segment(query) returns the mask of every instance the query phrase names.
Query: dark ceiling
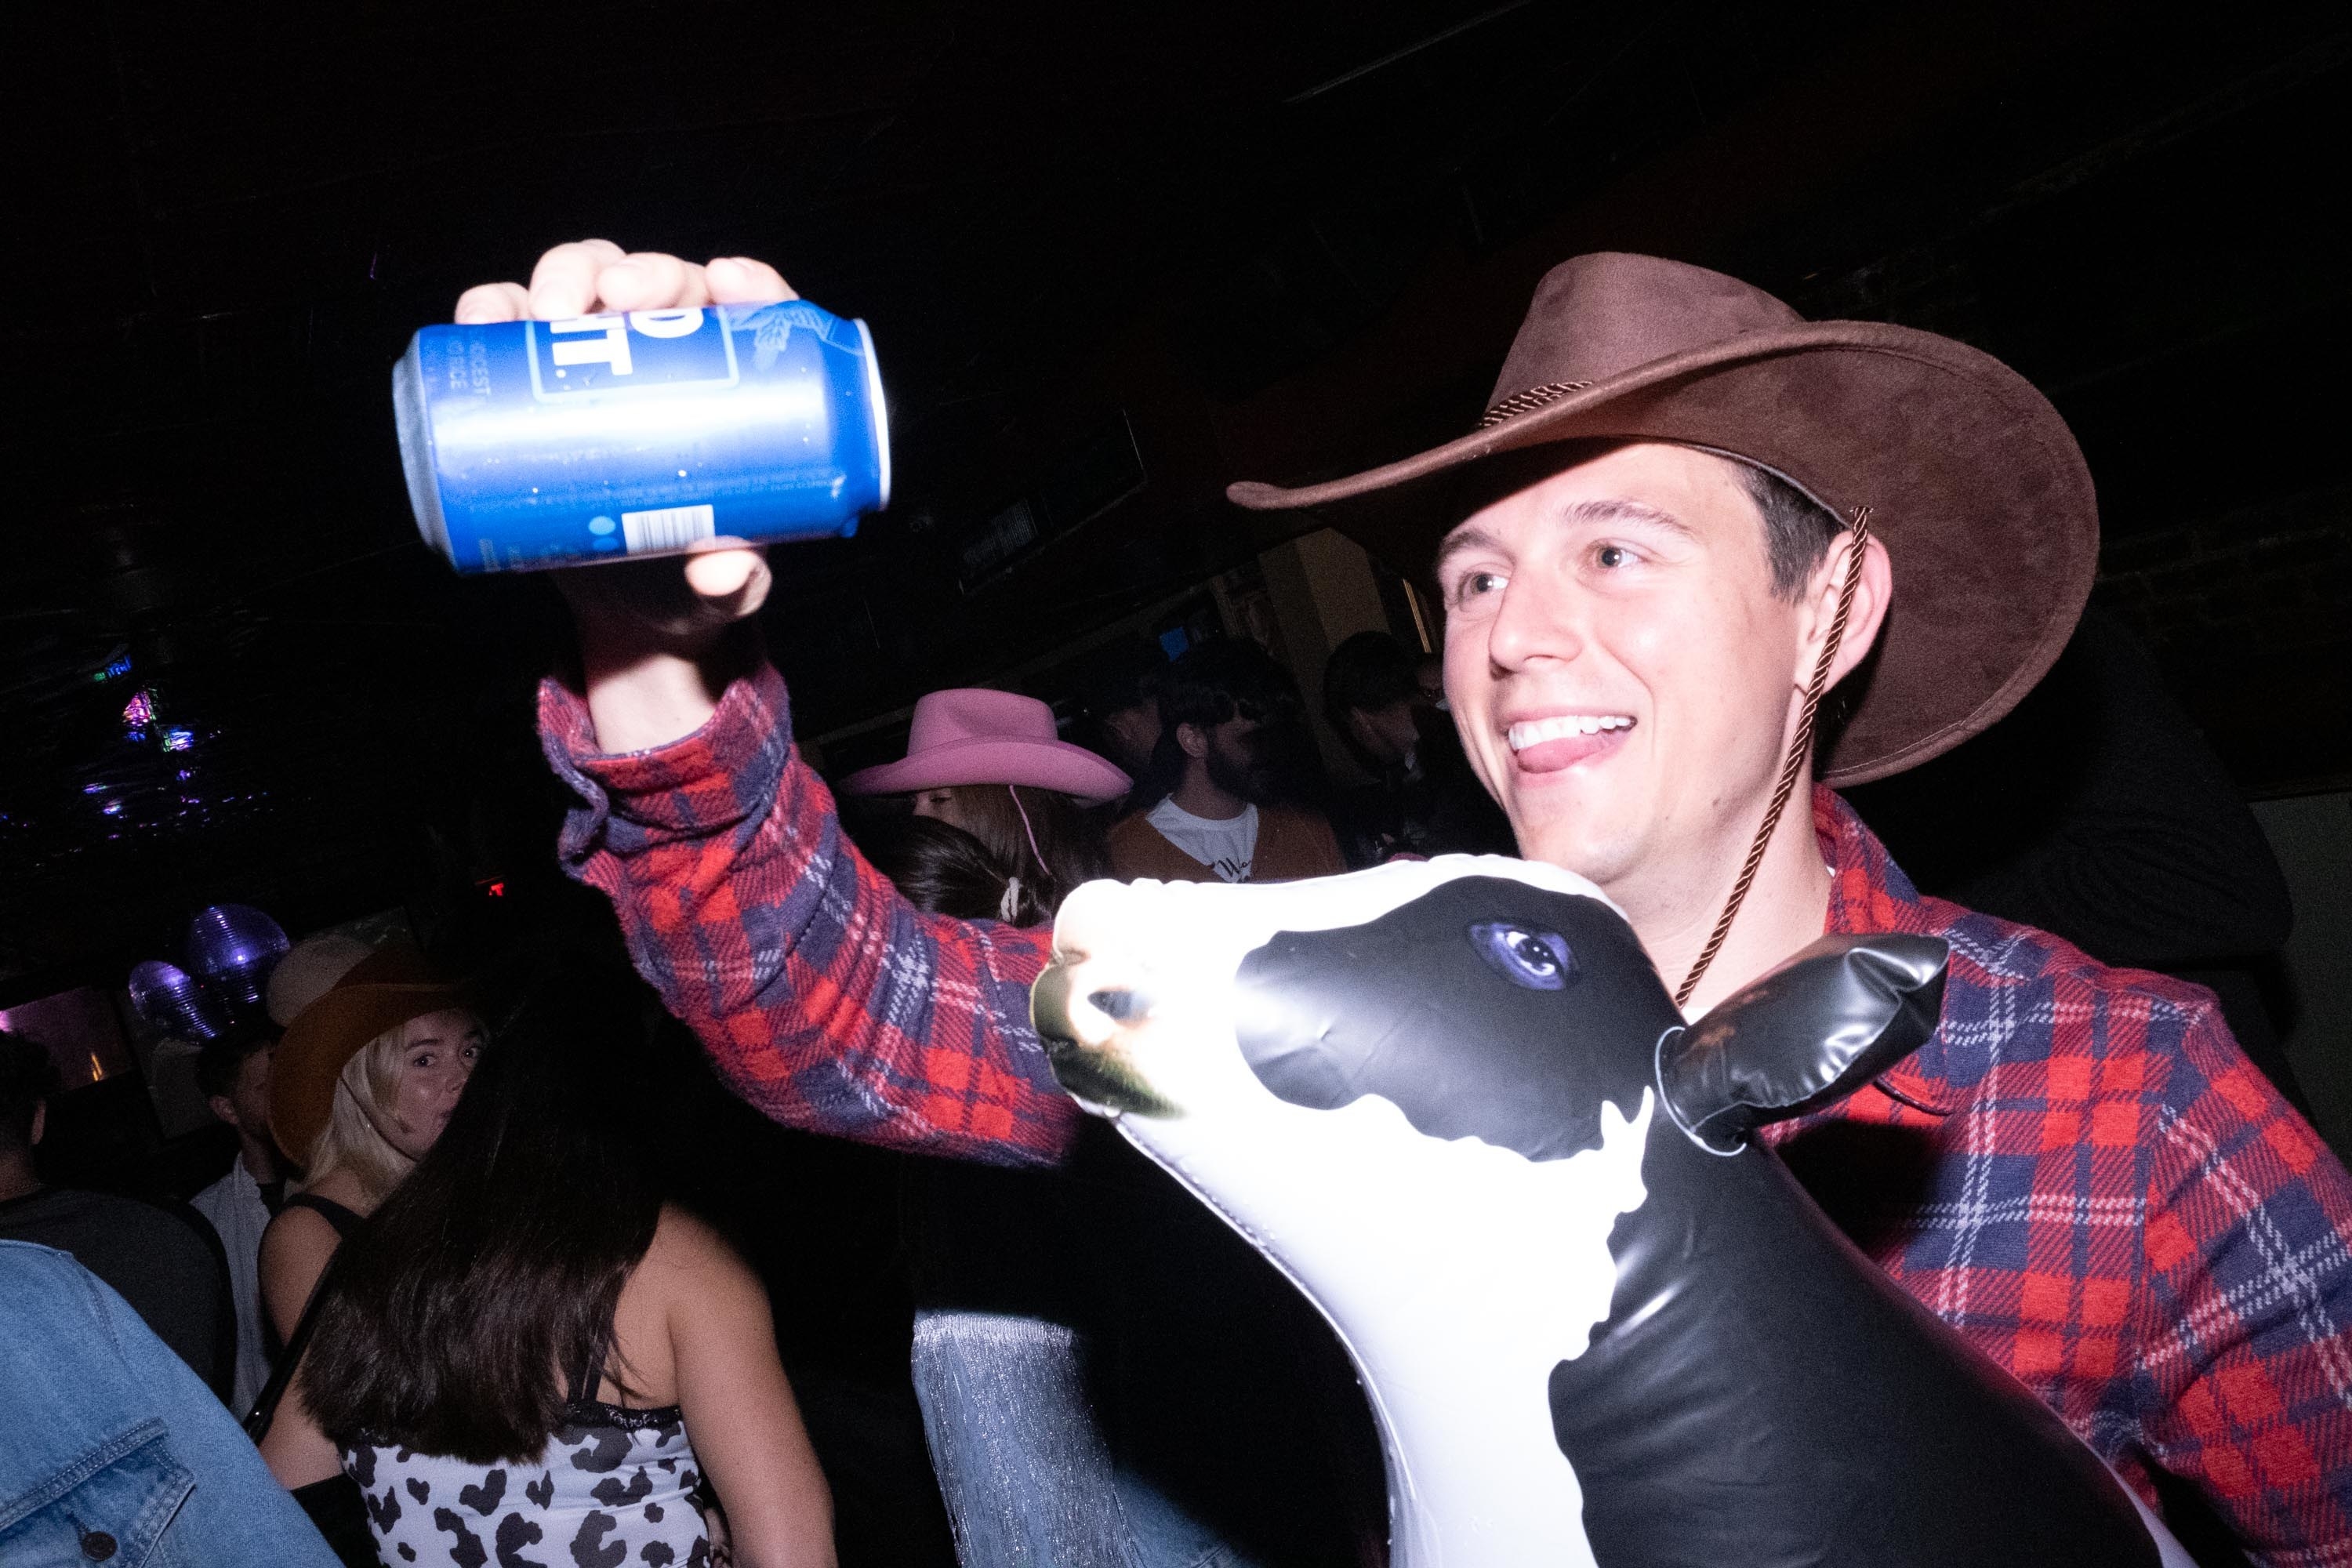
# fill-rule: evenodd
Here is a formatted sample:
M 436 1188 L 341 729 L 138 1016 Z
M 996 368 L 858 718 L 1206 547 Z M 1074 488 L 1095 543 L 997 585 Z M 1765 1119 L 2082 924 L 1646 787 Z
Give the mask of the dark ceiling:
M 458 581 L 414 541 L 391 438 L 386 372 L 409 335 L 474 280 L 520 274 L 551 241 L 601 233 L 632 247 L 770 257 L 813 299 L 873 322 L 894 408 L 900 500 L 854 542 L 788 550 L 768 631 L 812 733 L 1046 652 L 1136 603 L 1237 563 L 1262 542 L 1217 497 L 1225 479 L 1328 473 L 1459 430 L 1475 413 L 1535 277 L 1577 249 L 1647 248 L 1739 271 L 1811 312 L 1899 320 L 1967 337 L 2034 376 L 2077 426 L 2101 484 L 2111 552 L 2208 551 L 2304 517 L 2297 625 L 2324 623 L 2347 576 L 2341 367 L 2352 342 L 2341 227 L 2352 47 L 2339 8 L 2056 6 L 1558 3 L 1058 5 L 255 4 L 13 5 L 0 22 L 0 155 L 9 194 L 0 435 L 14 500 L 0 525 L 0 998 L 156 950 L 193 907 L 237 898 L 302 927 L 491 877 L 543 877 L 555 795 L 532 751 L 530 681 L 562 647 L 562 620 L 540 583 Z M 2256 651 L 2148 591 L 2140 621 L 2250 788 L 2352 773 L 2344 730 L 2307 722 L 2345 704 L 2345 637 L 2276 632 Z M 959 549 L 1009 500 L 1061 484 L 1123 416 L 1150 478 L 1142 491 L 992 583 L 966 591 Z M 142 689 L 159 711 L 134 742 L 122 710 Z

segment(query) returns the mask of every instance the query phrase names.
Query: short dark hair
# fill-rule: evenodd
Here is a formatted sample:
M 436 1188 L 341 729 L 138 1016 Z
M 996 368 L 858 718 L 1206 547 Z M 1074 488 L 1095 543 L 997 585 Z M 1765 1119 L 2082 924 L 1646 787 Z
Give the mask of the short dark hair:
M 1171 735 L 1181 723 L 1207 729 L 1237 717 L 1270 721 L 1294 715 L 1301 705 L 1297 685 L 1287 670 L 1267 652 L 1248 638 L 1227 637 L 1196 646 L 1170 665 L 1160 677 L 1159 699 L 1162 721 Z
M 38 1106 L 62 1090 L 62 1077 L 45 1047 L 22 1036 L 0 1029 L 0 1152 L 19 1152 L 30 1150 L 32 1124 Z
M 1325 668 L 1322 691 L 1325 718 L 1344 741 L 1350 736 L 1347 718 L 1350 711 L 1378 712 L 1401 701 L 1417 700 L 1422 695 L 1417 674 L 1420 657 L 1407 650 L 1396 638 L 1382 631 L 1368 630 L 1345 638 L 1332 652 Z
M 621 1021 L 635 1016 L 635 994 L 591 975 L 559 973 L 546 977 L 520 1017 L 486 1050 L 442 1136 L 356 1237 L 343 1245 L 318 1291 L 316 1332 L 304 1366 L 308 1404 L 321 1430 L 338 1442 L 376 1441 L 478 1464 L 526 1462 L 541 1455 L 564 1415 L 572 1378 L 608 1348 L 617 1297 L 652 1243 L 660 1205 L 644 1159 L 646 1110 L 630 1068 L 645 1042 Z M 614 1361 L 604 1370 L 618 1382 L 626 1369 Z
M 1773 595 L 1785 601 L 1799 599 L 1811 575 L 1826 557 L 1843 526 L 1836 516 L 1791 482 L 1773 471 L 1742 459 L 1736 462 L 1743 485 L 1761 516 Z
M 1159 645 L 1136 634 L 1098 650 L 1078 681 L 1078 703 L 1084 712 L 1096 718 L 1155 702 L 1159 681 L 1169 661 Z
M 207 1099 L 231 1097 L 246 1062 L 254 1055 L 274 1044 L 274 1036 L 263 1030 L 239 1027 L 207 1041 L 200 1047 L 194 1071 L 196 1088 Z

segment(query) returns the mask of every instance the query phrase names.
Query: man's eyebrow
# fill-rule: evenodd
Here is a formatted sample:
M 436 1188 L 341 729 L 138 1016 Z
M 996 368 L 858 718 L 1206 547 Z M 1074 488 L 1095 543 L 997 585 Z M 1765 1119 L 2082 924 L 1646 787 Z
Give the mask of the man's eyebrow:
M 1660 527 L 1687 538 L 1696 538 L 1696 531 L 1674 514 L 1644 502 L 1621 498 L 1581 500 L 1564 508 L 1555 515 L 1559 522 L 1578 523 L 1636 522 Z
M 1686 538 L 1696 538 L 1696 530 L 1671 513 L 1644 502 L 1621 498 L 1588 499 L 1570 503 L 1553 515 L 1552 521 L 1564 524 L 1640 523 L 1662 528 Z M 1500 542 L 1491 533 L 1473 524 L 1464 524 L 1449 533 L 1440 546 L 1433 564 L 1433 574 L 1441 573 L 1450 560 L 1460 553 L 1485 549 L 1501 549 Z
M 1441 573 L 1451 559 L 1461 553 L 1485 549 L 1500 549 L 1499 542 L 1489 532 L 1474 525 L 1465 524 L 1454 529 L 1443 541 L 1432 565 L 1433 575 Z

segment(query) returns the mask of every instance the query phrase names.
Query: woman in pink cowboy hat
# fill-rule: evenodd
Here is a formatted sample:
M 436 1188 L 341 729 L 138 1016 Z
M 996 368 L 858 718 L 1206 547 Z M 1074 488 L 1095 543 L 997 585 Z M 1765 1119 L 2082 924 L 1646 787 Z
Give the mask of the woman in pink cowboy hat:
M 1044 701 L 1012 692 L 982 689 L 954 689 L 927 693 L 914 707 L 907 755 L 898 762 L 861 770 L 842 782 L 842 793 L 851 795 L 911 795 L 915 815 L 940 819 L 973 836 L 1009 873 L 1002 913 L 1006 920 L 1050 919 L 1065 895 L 1080 883 L 1106 874 L 1100 831 L 1087 811 L 1125 795 L 1131 782 L 1123 771 L 1090 752 L 1059 739 L 1051 708 Z

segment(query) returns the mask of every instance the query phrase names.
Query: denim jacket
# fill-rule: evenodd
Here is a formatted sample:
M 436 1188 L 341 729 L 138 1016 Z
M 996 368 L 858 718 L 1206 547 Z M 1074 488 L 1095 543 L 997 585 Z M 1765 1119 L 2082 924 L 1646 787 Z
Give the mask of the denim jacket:
M 66 1254 L 28 1243 L 0 1241 L 0 1563 L 24 1568 L 338 1568 L 337 1560 L 222 1404 L 118 1295 Z

